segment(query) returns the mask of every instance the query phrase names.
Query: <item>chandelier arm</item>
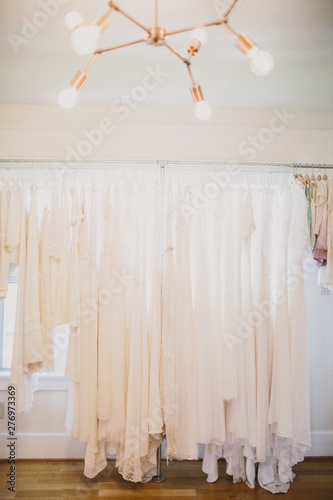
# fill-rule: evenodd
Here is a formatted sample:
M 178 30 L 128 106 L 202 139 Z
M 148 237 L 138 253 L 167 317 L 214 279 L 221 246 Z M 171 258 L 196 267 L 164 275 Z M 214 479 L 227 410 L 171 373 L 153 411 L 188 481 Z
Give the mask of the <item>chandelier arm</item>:
M 164 42 L 164 46 L 168 49 L 178 57 L 186 64 L 188 64 L 188 59 L 187 59 L 183 57 L 176 51 L 170 46 L 166 43 L 168 42 Z
M 228 23 L 226 23 L 228 22 L 224 23 L 225 28 L 234 36 L 236 37 L 238 36 L 236 32 L 232 29 Z
M 228 16 L 232 10 L 235 6 L 238 0 L 234 0 L 233 3 L 232 3 L 224 14 L 225 17 L 229 17 Z
M 150 32 L 148 28 L 147 28 L 139 22 L 137 21 L 132 17 L 126 13 L 116 5 L 111 2 L 109 4 L 110 6 L 132 22 L 144 30 L 149 34 L 150 34 Z
M 213 26 L 219 25 L 223 24 L 227 22 L 227 18 L 226 17 L 222 17 L 212 22 L 210 22 L 194 26 L 193 26 L 178 30 L 169 32 L 166 32 L 165 36 L 170 36 L 176 34 L 178 34 L 194 30 L 194 29 L 198 29 Z
M 176 34 L 182 33 L 196 29 L 208 27 L 216 25 L 227 24 L 228 19 L 227 19 L 230 13 L 235 6 L 238 0 L 234 0 L 233 2 L 226 11 L 223 16 L 223 17 L 217 19 L 217 20 L 199 25 L 186 28 L 169 32 L 166 33 L 165 36 L 168 36 Z
M 105 52 L 112 51 L 121 48 L 136 44 L 141 43 L 146 41 L 146 39 L 144 38 L 142 39 L 141 39 L 123 44 L 111 47 L 104 49 L 99 49 L 94 52 L 95 55 L 97 55 L 101 54 Z
M 197 84 L 196 83 L 193 76 L 192 71 L 190 67 L 190 63 L 188 63 L 187 66 L 188 71 L 193 85 Z
M 106 20 L 110 15 L 113 10 L 115 10 L 113 5 L 110 5 L 110 7 L 108 11 L 103 15 L 100 16 L 100 24 L 101 24 L 106 21 Z
M 100 53 L 95 52 L 93 56 L 89 62 L 84 70 L 84 73 L 87 73 L 90 68 L 97 58 Z

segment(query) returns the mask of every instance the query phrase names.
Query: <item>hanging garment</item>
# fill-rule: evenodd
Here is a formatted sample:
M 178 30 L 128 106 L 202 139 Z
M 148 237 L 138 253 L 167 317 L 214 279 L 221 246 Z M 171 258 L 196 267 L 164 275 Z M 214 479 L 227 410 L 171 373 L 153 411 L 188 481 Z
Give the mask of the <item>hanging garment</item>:
M 318 207 L 317 209 L 320 214 L 320 218 L 317 222 L 315 229 L 317 237 L 315 243 L 313 250 L 313 256 L 318 266 L 325 266 L 327 262 L 327 229 L 328 215 L 327 198 L 328 196 L 327 185 L 325 181 L 320 181 L 320 188 L 317 193 L 318 195 Z
M 157 354 L 159 353 L 159 341 L 150 346 L 149 335 L 149 325 L 153 324 L 149 316 L 156 313 L 148 303 L 148 299 L 152 300 L 153 290 L 147 287 L 147 262 L 151 262 L 150 258 L 150 249 L 147 254 L 147 227 L 151 227 L 151 248 L 156 248 L 155 239 L 159 234 L 149 220 L 154 213 L 151 208 L 156 206 L 157 184 L 145 186 L 147 191 L 143 191 L 139 180 L 132 175 L 130 179 L 125 178 L 126 184 L 116 182 L 111 209 L 107 198 L 104 199 L 104 220 L 107 225 L 101 263 L 101 285 L 99 307 L 99 358 L 98 377 L 100 385 L 98 404 L 99 426 L 99 440 L 106 440 L 106 450 L 108 454 L 116 454 L 116 466 L 124 478 L 133 482 L 146 481 L 149 477 L 149 471 L 156 466 L 156 449 L 161 442 L 162 427 L 160 397 L 156 389 L 156 383 L 159 378 L 159 372 L 155 371 Z M 160 267 L 155 266 L 149 271 L 154 273 L 149 283 L 156 284 L 155 273 L 160 271 Z M 109 232 L 110 226 L 112 230 L 112 237 L 109 245 Z M 157 329 L 154 333 L 160 335 L 160 320 Z M 108 397 L 104 399 L 103 390 L 107 391 Z M 111 226 L 108 223 L 111 213 Z
M 311 246 L 312 225 L 312 217 L 311 198 L 311 184 L 306 184 L 305 189 L 305 195 L 307 203 L 307 217 L 309 233 L 309 245 Z
M 84 474 L 90 478 L 94 477 L 107 466 L 104 441 L 98 441 L 97 432 L 98 432 L 97 411 L 97 345 L 98 311 L 98 287 L 97 264 L 97 225 L 96 202 L 96 186 L 93 184 L 90 207 L 90 224 L 89 239 L 87 239 L 87 225 L 84 229 L 86 245 L 89 245 L 89 267 L 87 268 L 89 284 L 87 290 L 85 290 L 85 300 L 81 301 L 82 307 L 82 312 L 80 324 L 82 353 L 85 360 L 89 360 L 88 366 L 85 366 L 86 362 L 81 357 L 81 366 L 85 370 L 81 372 L 80 383 L 80 404 L 83 399 L 87 416 L 87 432 Z M 87 215 L 85 215 L 85 221 L 87 221 Z M 88 262 L 86 259 L 84 268 Z
M 253 274 L 256 278 L 253 284 L 253 294 L 255 307 L 262 313 L 262 321 L 258 321 L 255 325 L 256 371 L 256 385 L 257 389 L 256 414 L 257 418 L 256 431 L 256 461 L 263 462 L 271 455 L 269 430 L 268 421 L 269 397 L 271 384 L 272 330 L 272 323 L 275 303 L 274 305 L 271 289 L 271 227 L 273 216 L 271 207 L 269 190 L 265 189 L 260 200 L 258 200 L 256 231 L 254 235 L 254 245 L 252 257 Z
M 243 226 L 242 235 L 241 276 L 242 309 L 241 313 L 242 323 L 245 328 L 243 345 L 244 349 L 244 378 L 246 409 L 247 431 L 247 444 L 255 448 L 257 442 L 256 433 L 257 432 L 256 425 L 257 420 L 256 409 L 256 396 L 257 392 L 256 381 L 256 366 L 255 343 L 255 324 L 262 321 L 262 311 L 257 311 L 253 314 L 254 308 L 252 286 L 251 255 L 251 238 L 256 229 L 254 218 L 252 195 L 249 190 L 247 191 L 243 208 L 242 221 Z
M 295 476 L 292 471 L 292 465 L 304 459 L 304 455 L 311 445 L 310 441 L 307 354 L 306 329 L 305 319 L 302 313 L 305 309 L 304 278 L 303 279 L 302 261 L 305 256 L 309 240 L 306 199 L 304 193 L 304 186 L 296 181 L 291 177 L 291 190 L 286 188 L 284 199 L 284 209 L 292 202 L 293 209 L 288 212 L 293 216 L 287 215 L 288 210 L 282 212 L 280 221 L 286 223 L 284 235 L 289 237 L 286 247 L 289 249 L 287 262 L 286 255 L 281 254 L 281 248 L 276 250 L 280 253 L 279 262 L 279 275 L 283 271 L 284 278 L 277 280 L 279 295 L 278 301 L 279 305 L 274 324 L 272 389 L 270 403 L 269 422 L 272 426 L 271 444 L 273 453 L 265 462 L 259 464 L 258 479 L 261 486 L 272 493 L 287 492 L 290 484 Z M 289 320 L 283 327 L 281 321 L 282 315 L 282 307 Z M 277 375 L 279 371 L 277 365 L 284 370 Z M 283 237 L 279 232 L 279 240 Z
M 292 409 L 292 395 L 290 365 L 288 310 L 288 292 L 286 276 L 287 276 L 288 254 L 288 242 L 290 227 L 290 221 L 292 205 L 292 200 L 289 187 L 282 185 L 278 190 L 275 196 L 275 205 L 274 209 L 280 213 L 280 217 L 276 218 L 275 233 L 278 246 L 274 246 L 275 250 L 272 264 L 276 270 L 275 280 L 273 284 L 273 289 L 275 288 L 278 298 L 277 302 L 273 327 L 273 343 L 272 376 L 268 422 L 272 427 L 273 434 L 285 437 L 292 437 L 293 432 Z
M 316 197 L 317 183 L 312 181 L 311 182 L 310 186 L 311 210 L 311 227 L 310 240 L 311 248 L 313 248 L 315 243 L 316 235 L 315 236 L 316 215 L 317 208 L 316 205 Z
M 49 243 L 49 210 L 45 206 L 42 216 L 39 253 L 39 301 L 41 328 L 43 349 L 43 361 L 41 367 L 46 369 L 46 371 L 50 372 L 54 371 L 54 351 L 52 325 L 51 308 L 51 295 L 50 272 Z
M 9 255 L 8 257 L 9 261 L 9 273 L 13 272 L 18 264 L 19 260 L 20 227 L 21 200 L 20 189 L 18 181 L 13 187 L 10 197 L 8 211 L 7 227 L 6 236 L 6 249 Z
M 57 325 L 66 324 L 76 327 L 77 323 L 77 306 L 74 289 L 71 251 L 70 234 L 69 213 L 66 186 L 63 184 L 62 195 L 62 203 L 60 211 L 60 237 L 59 239 L 61 246 L 60 256 L 58 262 L 57 282 L 55 302 L 55 310 L 53 322 Z
M 0 299 L 6 298 L 8 289 L 9 260 L 9 255 L 6 246 L 7 225 L 8 215 L 9 200 L 10 194 L 9 189 L 6 183 L 5 183 L 0 194 Z
M 73 284 L 75 319 L 77 319 L 70 324 L 70 333 L 68 343 L 65 372 L 66 377 L 75 382 L 79 382 L 80 378 L 80 325 L 80 278 L 79 265 L 78 242 L 78 227 L 80 220 L 80 211 L 76 188 L 74 185 L 71 189 L 71 218 L 70 220 L 72 237 L 70 255 L 71 262 L 70 266 L 71 278 L 70 280 Z M 73 304 L 69 309 L 73 312 Z
M 314 232 L 315 236 L 316 236 L 313 251 L 313 257 L 317 263 L 318 266 L 325 266 L 327 261 L 327 219 L 328 215 L 327 210 L 327 186 L 325 181 L 321 181 L 317 183 L 316 194 L 316 216 Z
M 10 384 L 16 387 L 16 410 L 18 413 L 29 410 L 33 401 L 33 392 L 37 387 L 33 379 L 34 375 L 29 373 L 24 363 L 24 319 L 25 297 L 25 292 L 27 257 L 27 251 L 26 230 L 28 215 L 25 208 L 22 207 L 20 214 L 20 236 L 19 259 L 19 268 L 17 294 L 16 314 L 14 338 L 12 362 L 10 376 Z
M 145 211 L 146 217 L 146 243 L 145 247 L 146 255 L 146 283 L 151 283 L 151 287 L 147 287 L 147 330 L 149 377 L 148 418 L 149 419 L 148 428 L 149 435 L 160 443 L 165 430 L 162 409 L 160 382 L 161 378 L 161 341 L 162 333 L 161 329 L 162 319 L 161 315 L 162 299 L 162 275 L 161 270 L 162 260 L 161 255 L 162 241 L 162 216 L 160 190 L 160 182 L 156 179 L 148 183 L 144 177 L 141 186 L 142 193 L 145 193 L 145 186 L 148 185 L 149 189 L 149 195 L 145 197 L 146 201 Z M 156 448 L 156 442 L 153 441 L 153 449 Z
M 173 292 L 175 296 L 174 322 L 175 332 L 175 354 L 176 360 L 182 359 L 182 363 L 176 362 L 176 376 L 178 391 L 178 396 L 176 404 L 178 413 L 178 425 L 176 429 L 176 447 L 177 451 L 176 458 L 185 459 L 198 459 L 198 447 L 196 437 L 196 426 L 195 413 L 196 409 L 195 398 L 196 385 L 195 380 L 195 342 L 194 331 L 190 255 L 191 220 L 185 221 L 181 214 L 177 210 L 174 239 L 174 261 L 176 280 L 173 284 Z M 184 195 L 185 201 L 190 194 L 189 188 L 180 175 L 178 181 L 178 202 Z
M 248 291 L 246 280 L 248 270 L 246 265 L 247 256 L 243 257 L 243 253 L 246 249 L 247 245 L 243 244 L 250 231 L 249 224 L 247 224 L 248 218 L 251 214 L 244 211 L 252 208 L 246 207 L 244 201 L 244 190 L 237 184 L 232 192 L 233 213 L 239 215 L 233 219 L 234 235 L 234 239 L 232 243 L 234 254 L 228 264 L 233 272 L 231 278 L 233 282 L 228 298 L 234 317 L 232 318 L 233 324 L 231 332 L 234 338 L 234 343 L 232 352 L 225 352 L 229 358 L 233 354 L 234 362 L 234 378 L 236 381 L 236 393 L 227 404 L 226 408 L 227 418 L 226 429 L 227 427 L 227 442 L 231 444 L 247 441 L 249 432 L 248 428 L 246 394 L 245 365 L 245 349 L 251 341 L 249 340 L 253 335 L 253 326 L 248 323 L 248 318 L 243 316 L 243 296 L 248 301 Z M 245 268 L 242 276 L 242 263 Z M 244 285 L 244 295 L 242 292 L 242 285 Z
M 210 443 L 205 446 L 203 465 L 203 471 L 208 475 L 207 482 L 215 482 L 218 477 L 217 459 L 223 456 L 227 461 L 227 473 L 233 476 L 233 482 L 247 481 L 250 487 L 254 487 L 254 463 L 255 455 L 252 448 L 256 443 L 256 395 L 255 348 L 252 315 L 251 249 L 251 235 L 255 230 L 253 214 L 252 199 L 250 192 L 245 195 L 241 188 L 239 193 L 233 193 L 234 213 L 239 213 L 239 218 L 236 222 L 235 228 L 235 246 L 238 250 L 235 259 L 235 272 L 234 276 L 236 293 L 234 298 L 238 303 L 234 310 L 239 312 L 233 335 L 228 337 L 229 344 L 236 352 L 235 360 L 237 375 L 237 399 L 226 402 L 228 419 L 226 423 L 227 438 L 223 437 L 218 440 L 216 433 L 211 436 Z M 253 479 L 249 480 L 250 468 L 253 472 Z M 251 445 L 243 446 L 239 443 L 251 443 Z M 237 282 L 241 283 L 237 291 Z
M 166 218 L 165 239 L 163 251 L 164 259 L 162 308 L 162 330 L 161 383 L 161 390 L 163 413 L 165 425 L 165 431 L 168 436 L 166 444 L 166 455 L 167 459 L 172 459 L 178 454 L 177 445 L 176 432 L 178 425 L 178 387 L 176 371 L 176 359 L 175 342 L 176 344 L 175 318 L 176 298 L 173 287 L 177 279 L 175 267 L 175 245 L 174 232 L 176 217 L 175 200 L 176 192 L 171 181 L 166 192 Z
M 225 415 L 222 380 L 222 319 L 221 308 L 222 304 L 220 279 L 210 280 L 211 273 L 215 272 L 217 276 L 221 276 L 220 248 L 219 227 L 224 216 L 221 196 L 217 196 L 207 202 L 205 207 L 192 215 L 191 226 L 191 263 L 193 267 L 193 319 L 195 355 L 194 364 L 196 373 L 195 378 L 196 408 L 195 415 L 197 423 L 196 441 L 206 446 L 212 441 L 219 443 L 225 441 Z M 200 185 L 192 187 L 187 203 L 190 207 L 203 193 L 207 177 L 203 174 L 200 178 Z M 207 330 L 207 324 L 212 326 Z M 217 185 L 215 189 L 221 190 Z
M 60 292 L 63 285 L 66 296 L 71 285 L 76 320 L 71 322 L 65 374 L 70 380 L 65 432 L 86 443 L 85 476 L 92 478 L 105 468 L 107 455 L 116 455 L 116 466 L 124 478 L 133 482 L 148 481 L 156 465 L 156 450 L 166 433 L 168 458 L 193 459 L 198 458 L 198 442 L 205 445 L 203 468 L 210 482 L 217 479 L 217 458 L 223 457 L 234 482 L 245 481 L 251 489 L 255 483 L 255 467 L 257 463 L 261 487 L 274 492 L 286 491 L 293 478 L 292 465 L 302 459 L 310 444 L 307 391 L 306 338 L 304 319 L 298 320 L 305 308 L 302 269 L 304 244 L 309 238 L 308 213 L 304 187 L 295 182 L 277 187 L 257 186 L 243 191 L 239 182 L 216 176 L 213 183 L 210 173 L 182 172 L 171 169 L 165 172 L 162 186 L 158 174 L 145 171 L 117 171 L 107 185 L 98 182 L 95 187 L 82 189 L 81 204 L 77 202 L 76 186 L 72 189 L 70 218 L 64 192 L 59 212 L 57 186 L 53 188 L 50 226 L 48 209 L 43 210 L 40 238 L 36 213 L 37 192 L 33 186 L 28 220 L 21 209 L 20 230 L 18 303 L 11 381 L 18 386 L 18 411 L 29 408 L 33 399 L 34 379 L 30 372 L 53 367 L 47 346 L 51 341 L 53 324 L 65 317 Z M 30 321 L 37 322 L 39 308 L 40 335 L 25 338 Z M 327 238 L 329 243 L 331 201 L 328 197 Z M 34 338 L 41 354 L 40 360 L 30 360 L 36 351 Z M 69 258 L 63 260 L 65 248 Z
M 35 182 L 31 188 L 31 200 L 29 212 L 27 235 L 26 266 L 26 272 L 24 298 L 24 363 L 28 372 L 37 372 L 43 365 L 44 355 L 39 304 L 39 233 L 37 203 L 37 188 Z
M 333 179 L 327 181 L 328 192 L 327 211 L 328 212 L 327 217 L 327 266 L 323 267 L 319 269 L 319 284 L 328 288 L 333 289 Z
M 56 326 L 56 299 L 57 295 L 58 273 L 59 260 L 62 252 L 61 237 L 61 218 L 59 208 L 59 197 L 57 185 L 54 183 L 52 190 L 52 200 L 50 218 L 50 236 L 49 245 L 50 267 L 51 291 L 51 304 L 52 322 L 52 326 Z
M 122 282 L 118 279 L 121 262 L 121 222 L 117 208 L 120 204 L 121 199 L 116 185 L 112 194 L 113 201 L 111 209 L 110 191 L 109 186 L 105 194 L 103 206 L 104 212 L 104 247 L 102 251 L 100 272 L 98 345 L 98 396 L 99 440 L 107 440 L 109 454 L 116 453 L 116 445 L 122 443 L 125 432 L 126 406 L 125 400 L 126 396 L 126 332 L 124 328 L 125 309 L 124 288 L 126 281 Z M 114 442 L 114 450 L 110 449 Z M 116 239 L 113 235 L 118 235 Z

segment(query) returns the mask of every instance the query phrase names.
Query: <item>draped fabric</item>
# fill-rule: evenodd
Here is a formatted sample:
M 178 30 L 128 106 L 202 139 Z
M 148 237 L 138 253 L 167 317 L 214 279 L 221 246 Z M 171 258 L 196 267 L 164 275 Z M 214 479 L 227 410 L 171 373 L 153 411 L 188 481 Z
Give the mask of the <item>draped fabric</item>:
M 180 170 L 172 167 L 161 170 L 155 168 L 100 170 L 88 175 L 64 172 L 51 183 L 32 183 L 30 194 L 18 184 L 5 183 L 0 194 L 1 251 L 0 278 L 2 296 L 6 296 L 6 281 L 10 266 L 19 265 L 18 297 L 11 379 L 18 392 L 18 411 L 28 410 L 33 400 L 33 378 L 38 371 L 54 369 L 55 325 L 69 324 L 69 334 L 65 375 L 70 381 L 66 425 L 67 434 L 86 443 L 85 476 L 92 478 L 105 468 L 107 455 L 116 455 L 116 466 L 125 479 L 135 482 L 148 480 L 156 464 L 156 450 L 165 436 L 167 459 L 198 459 L 198 444 L 204 444 L 203 468 L 210 483 L 217 480 L 217 459 L 223 457 L 227 462 L 227 473 L 253 487 L 257 478 L 262 487 L 274 492 L 286 492 L 293 479 L 292 465 L 301 460 L 310 446 L 307 351 L 303 262 L 311 254 L 308 212 L 312 210 L 303 185 L 291 175 L 269 185 L 250 175 L 247 179 L 221 171 Z M 20 221 L 14 233 L 10 220 Z M 332 194 L 327 211 L 332 214 Z M 13 243 L 7 249 L 6 234 Z

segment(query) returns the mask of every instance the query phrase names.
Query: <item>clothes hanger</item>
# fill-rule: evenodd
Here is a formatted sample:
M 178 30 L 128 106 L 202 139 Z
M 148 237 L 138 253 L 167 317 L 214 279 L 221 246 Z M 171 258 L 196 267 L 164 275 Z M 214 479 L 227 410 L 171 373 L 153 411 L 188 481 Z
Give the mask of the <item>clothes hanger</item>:
M 314 168 L 312 168 L 312 172 L 311 179 L 315 184 L 316 178 L 314 172 Z
M 319 167 L 319 172 L 317 176 L 317 180 L 319 181 L 323 180 L 322 179 L 320 172 L 321 169 Z
M 306 182 L 301 171 L 297 174 L 296 173 L 295 179 L 296 179 L 302 183 L 304 185 L 306 185 Z M 298 166 L 299 170 L 302 167 L 300 163 Z
M 326 181 L 328 180 L 328 177 L 326 173 L 326 166 L 324 169 L 323 180 Z
M 310 185 L 310 177 L 308 173 L 308 163 L 306 166 L 306 172 L 305 177 L 304 177 L 308 185 L 309 183 Z

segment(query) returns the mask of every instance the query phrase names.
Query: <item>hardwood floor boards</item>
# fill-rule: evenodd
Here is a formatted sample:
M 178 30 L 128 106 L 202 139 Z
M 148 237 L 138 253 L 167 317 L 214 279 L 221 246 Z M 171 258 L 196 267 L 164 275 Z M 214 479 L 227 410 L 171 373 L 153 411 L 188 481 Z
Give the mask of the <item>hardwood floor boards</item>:
M 244 483 L 233 484 L 231 478 L 225 474 L 225 461 L 219 459 L 219 480 L 214 483 L 207 483 L 205 474 L 201 471 L 202 461 L 197 461 L 170 462 L 168 466 L 164 460 L 162 464 L 162 472 L 166 479 L 164 483 L 159 484 L 151 481 L 145 484 L 126 482 L 118 473 L 114 466 L 114 461 L 110 460 L 106 469 L 95 478 L 91 480 L 83 476 L 83 460 L 19 460 L 16 464 L 16 493 L 8 491 L 6 482 L 9 471 L 9 463 L 3 459 L 0 463 L 0 500 L 6 500 L 12 498 L 24 500 L 35 500 L 39 498 L 45 500 L 65 500 L 132 499 L 162 499 L 169 500 L 183 498 L 202 500 L 269 500 L 273 500 L 273 495 L 256 485 L 255 489 L 251 489 Z M 293 468 L 296 476 L 287 494 L 287 500 L 333 500 L 333 457 L 328 458 L 308 458 Z

